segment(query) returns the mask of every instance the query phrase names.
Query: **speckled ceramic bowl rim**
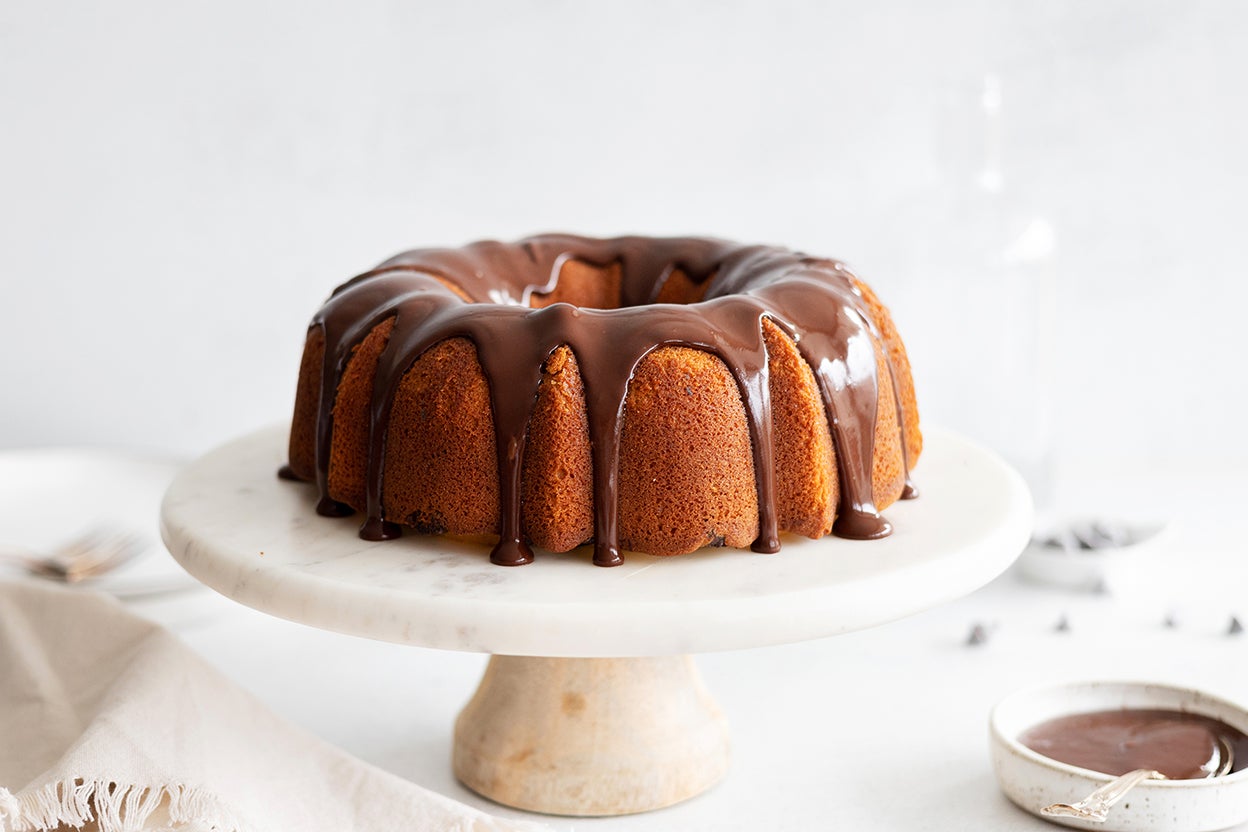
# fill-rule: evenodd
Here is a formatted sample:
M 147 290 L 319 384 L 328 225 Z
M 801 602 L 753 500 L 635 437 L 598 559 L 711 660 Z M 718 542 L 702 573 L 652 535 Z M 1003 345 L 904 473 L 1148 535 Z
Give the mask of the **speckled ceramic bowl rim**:
M 1182 710 L 1218 719 L 1248 735 L 1248 708 L 1232 700 L 1195 688 L 1166 683 L 1131 680 L 1086 680 L 1034 686 L 1016 691 L 995 704 L 990 713 L 989 724 L 992 738 L 1034 764 L 1060 772 L 1106 782 L 1113 779 L 1112 775 L 1064 763 L 1036 752 L 1018 741 L 1018 733 L 1011 735 L 1003 730 L 999 724 L 1002 712 L 1024 700 L 1064 690 L 1128 688 L 1160 690 L 1179 695 L 1186 703 Z M 1142 789 L 1176 789 L 1189 790 L 1226 787 L 1248 778 L 1248 767 L 1233 773 L 1215 778 L 1176 780 L 1150 780 L 1136 787 Z M 1216 705 L 1238 718 L 1230 719 L 1223 713 L 1214 713 L 1208 704 Z M 1071 709 L 1067 714 L 1086 712 L 1086 710 Z M 1038 724 L 1043 718 L 1030 724 Z

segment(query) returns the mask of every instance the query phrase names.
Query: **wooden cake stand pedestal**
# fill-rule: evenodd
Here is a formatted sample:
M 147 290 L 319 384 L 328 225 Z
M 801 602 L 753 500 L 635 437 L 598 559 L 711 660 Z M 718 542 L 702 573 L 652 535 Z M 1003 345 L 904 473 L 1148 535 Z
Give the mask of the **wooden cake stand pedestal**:
M 162 536 L 173 555 L 190 574 L 229 598 L 273 615 L 332 631 L 419 646 L 493 654 L 479 688 L 456 722 L 453 761 L 455 774 L 467 787 L 506 806 L 559 815 L 618 815 L 665 807 L 705 791 L 725 775 L 730 758 L 728 728 L 693 665 L 693 653 L 771 645 L 834 635 L 899 618 L 969 593 L 1001 573 L 1023 550 L 1031 529 L 1031 502 L 1021 478 L 994 455 L 952 434 L 928 430 L 917 477 L 923 496 L 888 508 L 895 534 L 879 541 L 785 538 L 779 555 L 712 549 L 668 559 L 626 553 L 626 564 L 608 569 L 593 567 L 587 547 L 562 555 L 538 552 L 536 562 L 520 568 L 495 567 L 481 543 L 415 535 L 378 543 L 358 539 L 356 521 L 316 516 L 314 488 L 277 479 L 276 470 L 285 460 L 286 432 L 273 427 L 244 437 L 202 456 L 179 473 L 162 505 Z

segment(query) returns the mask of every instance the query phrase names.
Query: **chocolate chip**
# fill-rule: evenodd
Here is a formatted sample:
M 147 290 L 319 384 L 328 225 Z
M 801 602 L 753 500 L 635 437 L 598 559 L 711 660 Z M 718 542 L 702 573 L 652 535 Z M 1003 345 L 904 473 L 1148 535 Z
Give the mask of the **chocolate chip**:
M 988 629 L 981 623 L 974 623 L 971 628 L 965 643 L 969 646 L 976 646 L 981 645 L 987 642 L 989 636 Z

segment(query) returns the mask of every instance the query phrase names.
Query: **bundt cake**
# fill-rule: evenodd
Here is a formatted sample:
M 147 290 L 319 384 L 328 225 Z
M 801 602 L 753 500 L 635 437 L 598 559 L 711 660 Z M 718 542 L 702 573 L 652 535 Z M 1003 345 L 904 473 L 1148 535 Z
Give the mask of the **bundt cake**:
M 423 249 L 401 254 L 336 289 L 310 324 L 302 358 L 285 477 L 316 482 L 319 514 L 340 516 L 363 510 L 362 538 L 394 538 L 404 524 L 426 534 L 499 535 L 492 561 L 513 566 L 532 561 L 531 544 L 561 553 L 593 540 L 596 565 L 622 563 L 621 549 L 672 556 L 710 545 L 778 552 L 780 532 L 876 539 L 892 531 L 879 510 L 914 493 L 908 476 L 922 445 L 909 362 L 888 312 L 869 288 L 840 263 L 774 247 L 741 245 L 714 239 L 543 235 L 510 244 L 484 240 L 458 249 Z

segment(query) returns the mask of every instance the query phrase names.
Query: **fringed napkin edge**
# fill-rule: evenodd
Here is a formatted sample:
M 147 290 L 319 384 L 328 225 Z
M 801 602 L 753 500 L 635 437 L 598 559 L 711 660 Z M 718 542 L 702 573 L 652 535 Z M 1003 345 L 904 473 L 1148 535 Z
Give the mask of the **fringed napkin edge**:
M 0 786 L 0 832 L 40 832 L 64 825 L 79 827 L 94 819 L 100 832 L 141 832 L 158 808 L 164 806 L 169 828 L 191 823 L 222 832 L 246 832 L 246 828 L 216 797 L 199 789 L 181 784 L 147 785 L 123 785 L 105 780 L 78 779 L 53 782 L 23 790 L 16 795 Z

